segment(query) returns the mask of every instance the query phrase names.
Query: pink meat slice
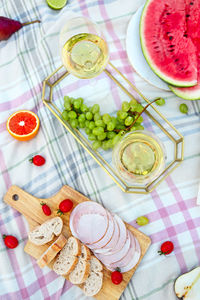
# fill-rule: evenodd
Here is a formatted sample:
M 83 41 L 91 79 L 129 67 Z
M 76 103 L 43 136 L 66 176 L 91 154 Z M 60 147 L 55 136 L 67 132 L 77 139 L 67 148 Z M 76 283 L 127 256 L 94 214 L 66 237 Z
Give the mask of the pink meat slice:
M 125 225 L 121 218 L 114 214 L 113 216 L 118 225 L 119 229 L 119 234 L 118 239 L 115 245 L 112 249 L 107 252 L 104 253 L 104 255 L 110 255 L 115 254 L 115 253 L 120 251 L 124 246 L 126 242 L 127 238 L 127 230 Z
M 129 233 L 129 231 L 127 231 L 127 238 L 125 243 L 123 247 L 118 251 L 114 253 L 109 255 L 99 254 L 94 253 L 100 261 L 104 264 L 106 265 L 110 265 L 112 263 L 120 260 L 126 256 L 129 251 L 131 244 L 131 237 Z
M 141 254 L 141 249 L 138 241 L 132 234 L 132 241 L 134 238 L 135 245 L 135 249 L 134 249 L 131 247 L 129 251 L 129 254 L 128 252 L 126 257 L 125 257 L 120 261 L 113 263 L 109 264 L 111 265 L 106 265 L 106 266 L 109 270 L 113 271 L 118 267 L 119 267 L 122 273 L 127 272 L 133 268 L 138 262 L 140 258 Z
M 104 248 L 104 252 L 108 244 L 110 244 L 110 243 L 115 235 L 115 230 L 116 224 L 115 226 L 115 221 L 112 215 L 108 212 L 109 224 L 108 229 L 106 233 L 103 238 L 96 243 L 94 243 L 91 245 L 87 244 L 88 247 L 92 250 L 96 252 L 98 252 L 98 250 L 100 250 Z
M 70 220 L 69 224 L 72 235 L 81 240 L 81 242 L 88 244 L 92 244 L 97 242 L 102 239 L 105 235 L 108 229 L 109 223 L 109 219 L 107 211 L 99 204 L 95 202 L 90 201 L 86 201 L 77 205 L 73 210 L 70 216 Z

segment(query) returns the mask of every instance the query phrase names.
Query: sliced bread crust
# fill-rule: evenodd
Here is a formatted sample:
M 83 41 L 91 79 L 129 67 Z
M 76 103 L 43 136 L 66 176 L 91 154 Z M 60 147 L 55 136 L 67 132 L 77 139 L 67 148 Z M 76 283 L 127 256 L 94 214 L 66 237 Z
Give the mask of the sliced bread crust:
M 61 234 L 55 241 L 52 245 L 48 247 L 48 248 L 37 261 L 38 265 L 42 268 L 50 263 L 62 249 L 65 245 L 67 241 L 67 240 L 64 235 Z
M 79 240 L 72 236 L 68 238 L 67 242 L 63 248 L 60 252 L 53 266 L 53 269 L 57 274 L 62 275 L 67 275 L 73 271 L 78 262 L 78 257 L 81 253 L 81 244 Z
M 77 265 L 78 261 L 78 257 L 74 256 L 67 256 L 65 257 L 58 257 L 58 258 L 55 262 L 53 266 L 53 270 L 59 275 L 67 275 L 71 272 L 72 272 L 76 265 Z
M 83 290 L 86 296 L 93 296 L 95 295 L 101 290 L 103 282 L 103 274 L 102 272 L 94 273 L 96 272 L 91 272 L 89 276 L 85 282 L 83 284 Z
M 31 242 L 36 245 L 43 245 L 49 242 L 53 239 L 54 235 L 58 236 L 61 232 L 63 227 L 63 222 L 61 218 L 60 217 L 56 217 L 48 220 L 39 226 L 36 227 L 36 228 L 29 232 L 28 237 Z
M 80 284 L 84 282 L 85 282 L 88 277 L 90 273 L 90 264 L 89 262 L 84 260 L 80 258 L 79 259 L 79 260 L 73 271 L 69 274 L 69 281 L 74 284 Z

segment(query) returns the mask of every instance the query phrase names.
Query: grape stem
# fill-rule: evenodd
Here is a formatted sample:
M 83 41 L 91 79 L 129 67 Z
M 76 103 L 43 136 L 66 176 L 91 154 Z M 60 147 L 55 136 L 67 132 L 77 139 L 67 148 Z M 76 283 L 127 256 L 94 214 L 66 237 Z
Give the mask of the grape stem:
M 142 114 L 149 106 L 155 102 L 160 99 L 160 98 L 161 97 L 157 98 L 152 101 L 145 106 L 141 112 L 137 114 L 137 116 L 131 125 L 125 128 L 124 131 L 129 131 L 137 121 Z M 120 129 L 115 129 L 114 131 L 118 132 L 122 131 Z M 134 115 L 135 115 L 135 112 L 130 113 Z

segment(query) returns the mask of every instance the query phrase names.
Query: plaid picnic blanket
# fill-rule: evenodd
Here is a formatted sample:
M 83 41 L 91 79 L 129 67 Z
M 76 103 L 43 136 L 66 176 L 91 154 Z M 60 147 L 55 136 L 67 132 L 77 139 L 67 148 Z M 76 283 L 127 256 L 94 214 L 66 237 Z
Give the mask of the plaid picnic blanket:
M 141 215 L 146 215 L 150 221 L 149 225 L 139 229 L 152 238 L 152 245 L 140 265 L 122 296 L 121 300 L 176 300 L 172 285 L 178 275 L 200 264 L 200 207 L 196 206 L 196 202 L 200 173 L 200 102 L 187 102 L 189 109 L 188 115 L 180 114 L 178 107 L 182 101 L 169 92 L 163 92 L 145 82 L 135 73 L 128 60 L 125 47 L 126 32 L 128 23 L 133 14 L 144 2 L 143 0 L 68 0 L 68 4 L 60 11 L 55 11 L 49 8 L 44 0 L 0 0 L 0 15 L 21 20 L 23 22 L 36 19 L 42 20 L 41 24 L 36 24 L 25 27 L 11 37 L 8 41 L 0 42 L 0 193 L 1 197 L 0 206 L 0 234 L 14 234 L 19 240 L 19 245 L 14 251 L 5 248 L 1 235 L 0 239 L 0 300 L 43 299 L 48 300 L 64 299 L 81 300 L 86 299 L 81 290 L 57 275 L 47 267 L 41 270 L 37 265 L 35 260 L 22 251 L 27 240 L 28 225 L 22 216 L 3 202 L 3 196 L 12 184 L 19 186 L 37 197 L 46 198 L 57 192 L 63 184 L 67 184 L 116 213 L 129 223 L 135 226 L 135 219 Z M 111 61 L 148 97 L 152 99 L 161 95 L 166 99 L 166 105 L 160 108 L 161 112 L 166 116 L 185 138 L 185 154 L 184 161 L 158 188 L 148 195 L 136 195 L 123 193 L 119 188 L 92 158 L 74 139 L 42 104 L 42 81 L 61 64 L 58 46 L 58 36 L 61 24 L 68 18 L 78 14 L 89 17 L 99 23 L 109 45 Z M 41 127 L 37 137 L 26 143 L 18 142 L 11 137 L 6 130 L 6 121 L 10 114 L 20 109 L 30 109 L 37 113 L 41 121 Z M 166 240 L 172 240 L 176 248 L 172 254 L 166 257 L 157 254 L 161 243 Z M 34 168 L 29 164 L 28 160 L 32 155 L 40 153 L 46 157 L 46 165 L 41 168 Z

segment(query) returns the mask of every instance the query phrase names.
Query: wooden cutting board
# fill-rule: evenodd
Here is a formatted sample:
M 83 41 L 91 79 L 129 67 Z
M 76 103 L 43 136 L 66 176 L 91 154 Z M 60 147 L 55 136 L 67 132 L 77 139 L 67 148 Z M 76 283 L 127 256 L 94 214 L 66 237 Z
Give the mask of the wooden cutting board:
M 74 206 L 84 201 L 90 201 L 87 197 L 74 190 L 70 187 L 65 185 L 61 189 L 57 194 L 49 198 L 45 199 L 40 199 L 33 196 L 24 191 L 16 186 L 11 186 L 4 197 L 4 201 L 18 211 L 25 217 L 29 224 L 30 230 L 52 217 L 56 216 L 59 203 L 63 200 L 67 198 L 71 199 L 74 203 Z M 103 286 L 101 290 L 95 297 L 96 299 L 101 300 L 118 300 L 123 292 L 138 266 L 141 260 L 145 254 L 151 243 L 150 238 L 130 225 L 125 223 L 127 228 L 135 235 L 139 242 L 141 247 L 141 256 L 140 260 L 136 266 L 131 270 L 129 272 L 123 273 L 123 279 L 122 283 L 118 285 L 114 285 L 111 281 L 110 277 L 112 273 L 104 267 L 103 273 L 104 277 L 103 282 Z M 24 251 L 36 259 L 38 259 L 42 254 L 49 246 L 52 242 L 42 246 L 37 246 L 28 241 L 24 249 Z M 67 237 L 71 235 L 69 227 L 69 217 L 70 213 L 65 213 L 62 217 L 64 225 L 63 230 L 64 235 Z M 52 213 L 51 216 L 48 217 L 43 214 L 40 203 L 42 202 L 47 203 L 51 209 Z M 53 262 L 48 266 L 52 269 Z

